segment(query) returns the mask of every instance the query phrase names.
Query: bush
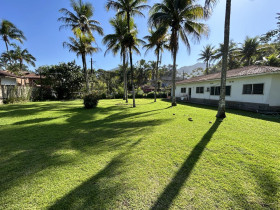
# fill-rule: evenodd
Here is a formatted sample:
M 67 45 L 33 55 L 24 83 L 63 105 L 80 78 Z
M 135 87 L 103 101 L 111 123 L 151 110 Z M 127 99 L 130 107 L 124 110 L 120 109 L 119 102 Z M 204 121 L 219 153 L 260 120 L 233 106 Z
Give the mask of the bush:
M 85 96 L 84 99 L 84 107 L 87 109 L 91 109 L 96 107 L 98 103 L 100 97 L 96 94 L 89 94 Z

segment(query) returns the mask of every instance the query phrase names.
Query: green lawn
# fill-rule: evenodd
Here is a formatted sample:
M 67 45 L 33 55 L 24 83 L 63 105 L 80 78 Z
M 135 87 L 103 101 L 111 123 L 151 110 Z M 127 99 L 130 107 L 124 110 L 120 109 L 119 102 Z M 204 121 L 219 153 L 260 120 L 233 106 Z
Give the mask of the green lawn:
M 215 121 L 216 110 L 208 107 L 180 104 L 174 108 L 170 108 L 170 102 L 160 101 L 154 104 L 152 100 L 137 100 L 138 108 L 132 108 L 120 100 L 101 100 L 96 110 L 83 110 L 82 101 L 32 103 L 0 106 L 0 209 L 95 209 L 195 209 L 223 209 L 228 208 L 241 209 L 280 209 L 280 118 L 240 111 L 231 111 L 223 122 Z M 188 121 L 189 116 L 193 118 L 193 122 Z

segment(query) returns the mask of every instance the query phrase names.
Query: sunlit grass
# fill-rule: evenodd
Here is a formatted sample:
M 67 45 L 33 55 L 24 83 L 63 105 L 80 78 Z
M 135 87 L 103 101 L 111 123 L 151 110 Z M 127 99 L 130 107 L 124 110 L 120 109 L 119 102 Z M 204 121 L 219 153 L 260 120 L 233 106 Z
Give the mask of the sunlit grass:
M 280 118 L 240 111 L 231 111 L 223 122 L 215 121 L 216 110 L 208 107 L 180 104 L 174 108 L 170 108 L 170 102 L 160 101 L 154 104 L 152 100 L 137 100 L 138 105 L 135 109 L 125 105 L 122 100 L 101 100 L 97 109 L 91 110 L 84 110 L 81 101 L 32 103 L 0 106 L 0 209 L 38 209 L 42 208 L 63 209 L 137 209 L 196 208 L 200 209 L 219 208 L 247 208 L 257 209 L 266 208 L 275 209 L 280 208 Z M 189 116 L 193 118 L 192 122 L 188 120 Z

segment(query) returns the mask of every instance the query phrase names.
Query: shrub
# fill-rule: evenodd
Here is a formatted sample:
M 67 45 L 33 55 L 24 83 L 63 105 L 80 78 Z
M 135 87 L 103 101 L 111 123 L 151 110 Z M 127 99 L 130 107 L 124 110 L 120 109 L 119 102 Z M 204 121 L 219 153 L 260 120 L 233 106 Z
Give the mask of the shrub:
M 91 109 L 96 107 L 98 103 L 100 97 L 96 94 L 89 94 L 85 96 L 84 97 L 84 107 L 87 109 Z

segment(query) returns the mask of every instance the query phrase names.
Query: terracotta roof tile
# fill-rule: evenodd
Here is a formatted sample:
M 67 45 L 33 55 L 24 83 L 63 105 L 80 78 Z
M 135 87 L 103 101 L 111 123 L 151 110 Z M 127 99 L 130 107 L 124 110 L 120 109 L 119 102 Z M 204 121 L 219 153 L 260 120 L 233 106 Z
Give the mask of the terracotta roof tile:
M 247 66 L 249 67 L 238 68 L 240 69 L 235 69 L 227 71 L 227 78 L 241 77 L 246 76 L 262 74 L 275 73 L 280 73 L 280 67 L 262 66 Z M 213 74 L 212 74 L 195 77 L 185 80 L 175 83 L 178 84 L 183 84 L 190 83 L 207 81 L 212 80 L 216 80 L 221 78 L 221 72 Z
M 6 71 L 0 70 L 0 76 L 4 76 L 17 78 L 18 76 L 8 71 Z

